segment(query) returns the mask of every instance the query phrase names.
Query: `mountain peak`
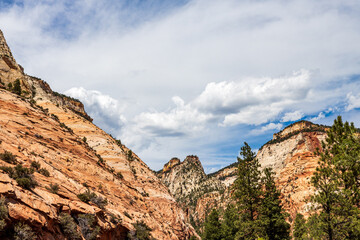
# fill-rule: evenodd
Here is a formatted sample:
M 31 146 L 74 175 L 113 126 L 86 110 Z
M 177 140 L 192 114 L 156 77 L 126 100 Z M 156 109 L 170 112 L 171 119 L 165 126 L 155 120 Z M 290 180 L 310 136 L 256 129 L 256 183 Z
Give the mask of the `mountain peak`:
M 6 63 L 9 68 L 19 70 L 20 68 L 18 64 L 17 64 L 15 60 L 7 43 L 2 31 L 0 29 L 0 58 Z
M 323 132 L 326 128 L 326 127 L 321 125 L 315 124 L 309 121 L 303 120 L 296 122 L 286 127 L 281 131 L 277 133 L 273 134 L 273 140 L 276 140 L 284 138 L 288 136 L 302 131 L 311 130 L 323 130 Z

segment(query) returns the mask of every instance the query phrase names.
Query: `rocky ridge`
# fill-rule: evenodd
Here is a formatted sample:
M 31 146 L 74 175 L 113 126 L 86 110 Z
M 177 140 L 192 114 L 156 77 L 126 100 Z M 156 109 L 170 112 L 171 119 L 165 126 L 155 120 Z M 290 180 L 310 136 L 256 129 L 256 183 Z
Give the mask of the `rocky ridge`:
M 22 222 L 30 226 L 35 233 L 37 239 L 68 239 L 60 222 L 61 214 L 67 212 L 76 223 L 75 228 L 79 232 L 83 230 L 79 222 L 82 214 L 93 215 L 98 230 L 97 239 L 126 239 L 127 234 L 135 229 L 134 224 L 142 222 L 152 229 L 151 234 L 156 239 L 189 239 L 191 235 L 197 235 L 188 222 L 185 215 L 166 187 L 137 155 L 131 152 L 128 148 L 93 124 L 91 119 L 86 113 L 81 102 L 52 91 L 49 85 L 40 79 L 26 75 L 13 57 L 0 31 L 0 80 L 1 84 L 0 95 L 0 154 L 10 156 L 15 161 L 8 161 L 5 157 L 0 158 L 0 196 L 5 197 L 8 214 L 5 227 L 6 233 L 2 232 L 2 239 L 10 239 L 14 230 L 13 226 L 17 223 Z M 24 188 L 19 180 L 12 178 L 11 170 L 18 164 L 35 172 L 29 175 L 38 184 L 34 187 Z M 19 81 L 22 91 L 19 95 L 12 93 L 15 82 Z M 86 201 L 83 196 L 90 196 L 90 200 Z M 54 185 L 59 188 L 54 190 Z
M 300 121 L 289 126 L 278 133 L 274 134 L 273 139 L 261 147 L 257 154 L 257 158 L 262 168 L 271 167 L 276 175 L 276 184 L 281 192 L 282 202 L 285 208 L 290 214 L 290 221 L 295 218 L 297 212 L 307 215 L 309 207 L 305 202 L 307 198 L 313 191 L 310 184 L 311 177 L 316 168 L 318 160 L 314 153 L 317 149 L 321 150 L 321 141 L 325 141 L 327 128 L 307 121 Z M 169 169 L 166 164 L 166 171 L 159 171 L 160 178 L 169 188 L 171 192 L 183 208 L 194 226 L 198 227 L 205 217 L 208 210 L 214 207 L 221 209 L 225 208 L 231 201 L 231 187 L 236 178 L 237 172 L 237 162 L 214 173 L 207 175 L 203 172 L 203 169 L 195 166 L 191 169 L 185 161 Z M 207 184 L 207 191 L 200 192 L 195 198 L 189 194 L 189 190 L 183 196 L 184 191 L 179 189 L 191 189 L 192 190 L 201 188 L 205 181 Z M 201 162 L 196 165 L 201 167 Z M 193 179 L 191 182 L 187 179 Z

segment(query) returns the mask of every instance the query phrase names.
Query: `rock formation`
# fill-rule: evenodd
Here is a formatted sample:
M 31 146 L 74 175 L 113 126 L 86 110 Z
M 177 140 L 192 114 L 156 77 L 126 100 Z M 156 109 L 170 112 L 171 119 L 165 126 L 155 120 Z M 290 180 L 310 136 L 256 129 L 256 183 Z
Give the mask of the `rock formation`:
M 289 126 L 280 132 L 275 134 L 272 140 L 262 146 L 256 155 L 262 168 L 271 167 L 275 173 L 277 185 L 282 194 L 282 202 L 284 207 L 290 214 L 290 221 L 295 218 L 297 212 L 301 213 L 306 215 L 308 210 L 305 200 L 313 191 L 310 184 L 311 177 L 316 168 L 318 159 L 314 154 L 317 149 L 321 150 L 321 141 L 325 140 L 327 128 L 307 121 L 300 121 Z M 188 158 L 183 162 L 171 168 L 165 165 L 166 171 L 160 171 L 158 175 L 186 212 L 193 225 L 197 228 L 204 219 L 207 211 L 214 207 L 220 208 L 224 208 L 232 201 L 231 196 L 231 186 L 236 179 L 237 171 L 237 162 L 212 174 L 206 175 L 203 170 L 201 164 L 197 158 L 189 162 Z M 191 164 L 194 160 L 196 164 Z
M 63 221 L 72 222 L 73 229 L 87 239 L 95 232 L 99 239 L 126 239 L 127 234 L 135 229 L 134 224 L 145 224 L 152 229 L 151 234 L 155 239 L 189 239 L 191 235 L 196 235 L 195 231 L 187 221 L 186 216 L 166 187 L 137 155 L 131 152 L 128 148 L 93 124 L 91 119 L 86 113 L 81 102 L 52 91 L 47 83 L 37 78 L 26 75 L 13 57 L 0 31 L 0 87 L 0 133 L 0 194 L 5 200 L 8 215 L 5 220 L 6 224 L 4 232 L 0 232 L 1 239 L 11 239 L 14 233 L 14 226 L 20 222 L 28 225 L 36 235 L 36 239 L 70 239 Z M 20 93 L 13 87 L 20 83 Z M 94 219 L 94 225 L 89 219 Z

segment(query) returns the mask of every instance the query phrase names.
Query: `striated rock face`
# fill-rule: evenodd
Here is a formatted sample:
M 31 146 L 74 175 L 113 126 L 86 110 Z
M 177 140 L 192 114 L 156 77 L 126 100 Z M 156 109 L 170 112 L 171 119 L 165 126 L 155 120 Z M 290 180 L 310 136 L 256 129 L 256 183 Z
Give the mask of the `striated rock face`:
M 69 213 L 77 225 L 78 232 L 80 232 L 80 225 L 78 221 L 80 214 L 92 214 L 95 218 L 95 224 L 100 227 L 98 239 L 125 239 L 129 231 L 134 230 L 134 223 L 141 220 L 152 229 L 151 234 L 155 239 L 189 239 L 191 235 L 197 234 L 187 221 L 186 215 L 181 209 L 166 187 L 137 155 L 127 156 L 130 150 L 92 123 L 79 101 L 56 93 L 42 80 L 24 74 L 21 69 L 10 68 L 5 61 L 8 68 L 0 68 L 0 76 L 3 83 L 14 82 L 20 75 L 22 89 L 29 90 L 31 94 L 23 93 L 19 96 L 7 90 L 0 89 L 0 153 L 10 152 L 16 161 L 10 161 L 0 157 L 0 196 L 5 197 L 9 215 L 6 221 L 6 230 L 0 239 L 10 239 L 15 223 L 24 222 L 32 228 L 38 239 L 67 239 L 60 224 L 60 213 Z M 29 169 L 34 161 L 41 166 L 30 176 L 38 183 L 35 188 L 26 189 L 20 185 L 6 167 L 14 168 L 18 163 Z M 81 201 L 77 195 L 90 192 L 94 194 L 90 201 Z M 6 44 L 1 44 L 1 54 L 12 56 Z M 0 43 L 6 42 L 0 34 Z M 54 185 L 58 185 L 58 191 L 53 190 Z
M 312 128 L 318 130 L 298 132 L 285 140 L 276 143 L 264 145 L 257 155 L 260 163 L 263 168 L 268 167 L 272 167 L 276 175 L 276 181 L 278 188 L 281 192 L 283 205 L 290 214 L 293 220 L 295 217 L 297 212 L 307 215 L 308 207 L 305 203 L 305 201 L 309 195 L 313 193 L 313 190 L 310 183 L 312 174 L 314 173 L 318 164 L 318 157 L 313 154 L 318 148 L 321 152 L 321 141 L 325 141 L 326 136 L 325 127 L 321 127 L 317 125 L 311 124 L 308 129 Z

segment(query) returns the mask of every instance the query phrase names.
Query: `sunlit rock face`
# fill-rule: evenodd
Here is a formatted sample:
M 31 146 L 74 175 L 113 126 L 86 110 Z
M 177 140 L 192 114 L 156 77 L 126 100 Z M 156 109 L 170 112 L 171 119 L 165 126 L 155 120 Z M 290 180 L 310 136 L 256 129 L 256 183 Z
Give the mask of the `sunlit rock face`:
M 327 128 L 323 126 L 318 125 L 305 121 L 301 121 L 291 125 L 280 132 L 275 134 L 273 139 L 261 147 L 256 156 L 261 166 L 261 169 L 271 167 L 275 173 L 277 186 L 281 193 L 281 199 L 284 207 L 290 214 L 289 222 L 295 218 L 297 212 L 307 215 L 310 206 L 305 203 L 307 199 L 313 192 L 310 182 L 312 175 L 317 167 L 318 157 L 313 154 L 317 149 L 321 150 L 321 141 L 325 141 Z M 213 208 L 225 208 L 229 203 L 233 201 L 231 197 L 233 191 L 232 186 L 237 176 L 237 162 L 212 174 L 206 175 L 199 160 L 196 156 L 189 156 L 182 162 L 174 164 L 171 161 L 165 165 L 163 170 L 158 173 L 159 178 L 168 186 L 170 192 L 180 204 L 193 224 L 198 227 L 205 218 L 207 212 Z
M 52 91 L 49 85 L 37 78 L 26 75 L 13 58 L 1 32 L 0 35 L 0 77 L 1 81 L 0 98 L 0 153 L 9 152 L 16 160 L 11 162 L 0 159 L 0 166 L 14 168 L 18 163 L 29 169 L 34 161 L 40 165 L 39 169 L 44 169 L 49 173 L 44 175 L 45 170 L 37 170 L 31 175 L 38 184 L 33 189 L 25 189 L 3 168 L 0 172 L 0 196 L 5 197 L 9 215 L 6 221 L 6 228 L 10 233 L 17 222 L 23 222 L 31 227 L 39 239 L 65 239 L 64 229 L 60 225 L 60 213 L 69 213 L 75 220 L 82 214 L 92 214 L 95 218 L 95 224 L 100 227 L 98 239 L 126 239 L 128 232 L 134 230 L 133 222 L 142 221 L 152 229 L 151 234 L 155 239 L 189 239 L 191 235 L 197 235 L 188 222 L 185 214 L 168 191 L 167 187 L 160 181 L 152 170 L 135 154 L 129 155 L 129 149 L 93 124 L 91 118 L 87 115 L 81 102 Z M 21 96 L 14 94 L 8 84 L 13 83 L 19 78 L 22 91 Z M 96 195 L 97 199 L 86 202 L 80 200 L 79 195 L 88 191 Z M 107 199 L 105 206 L 101 205 L 101 199 Z M 58 185 L 58 191 L 53 190 L 54 185 Z

